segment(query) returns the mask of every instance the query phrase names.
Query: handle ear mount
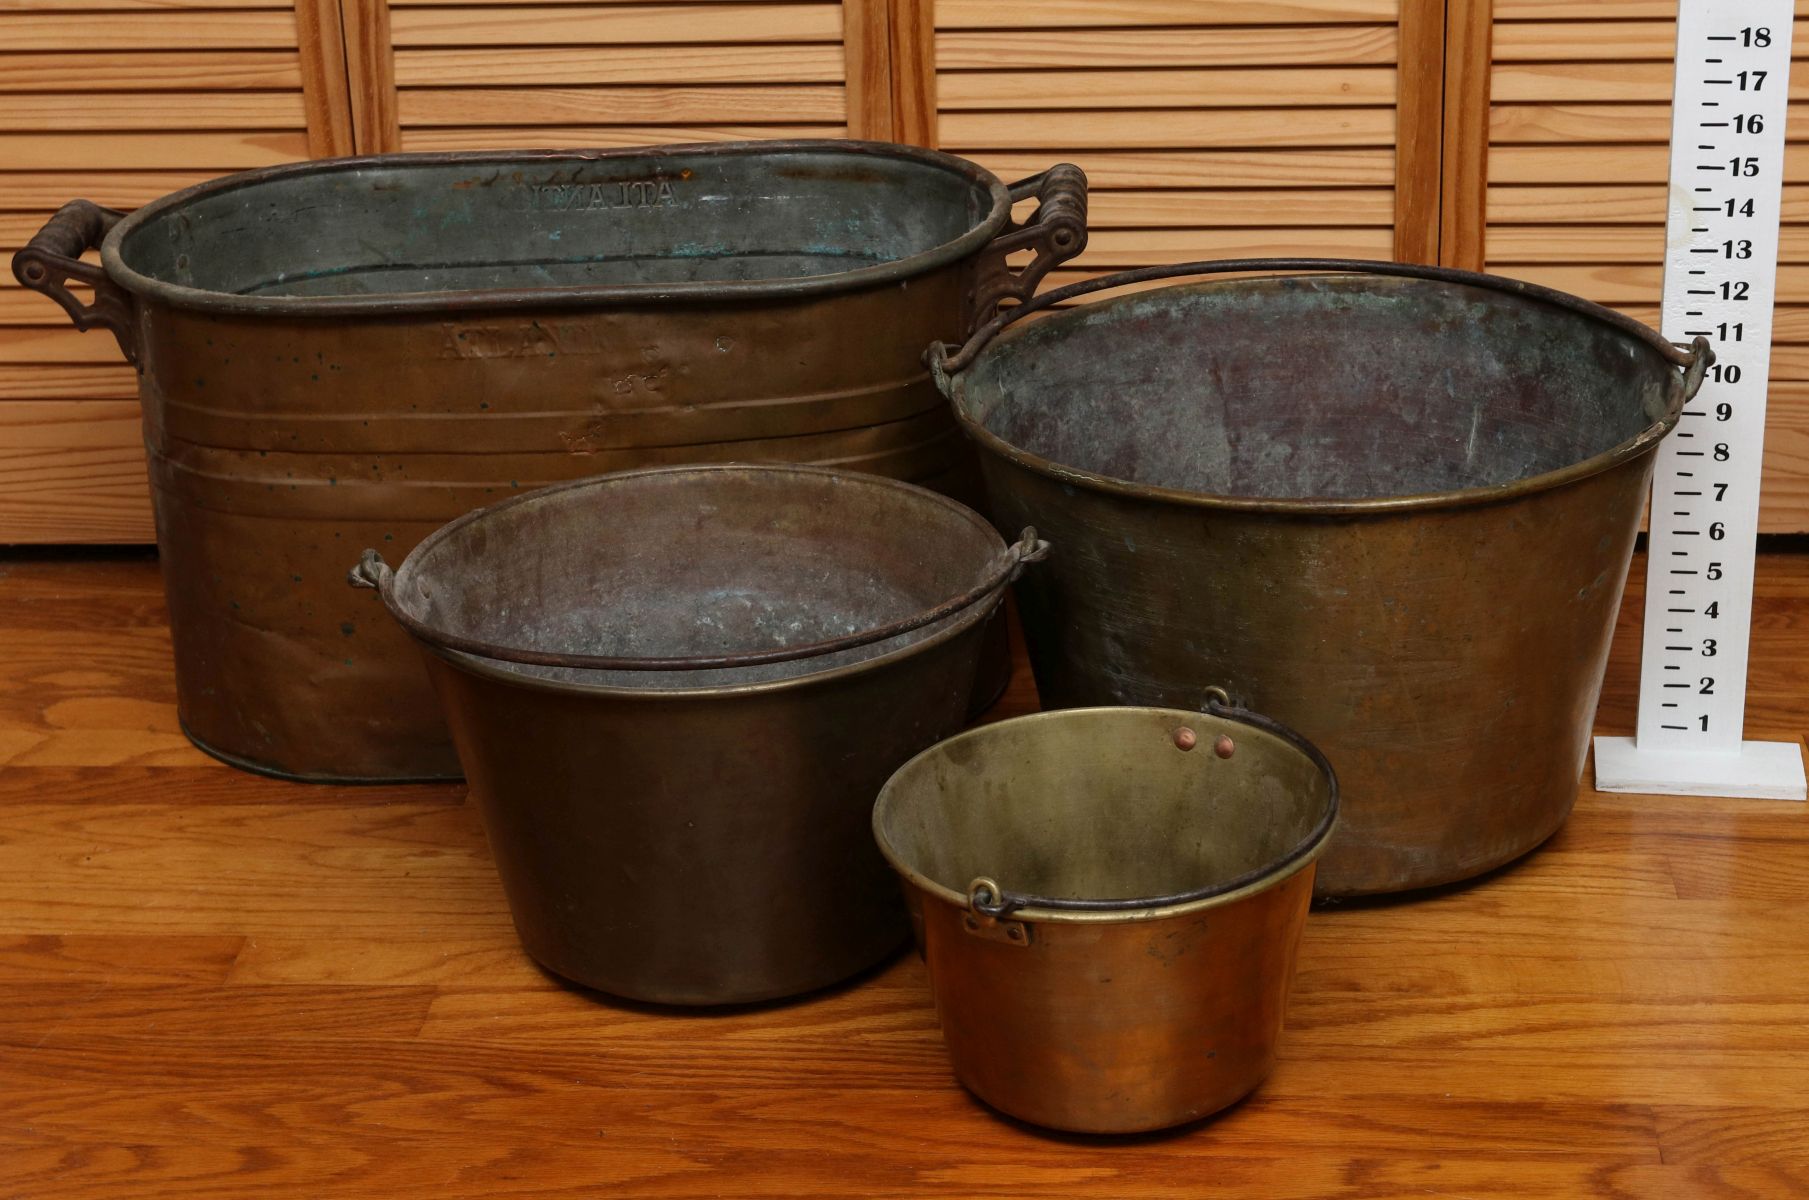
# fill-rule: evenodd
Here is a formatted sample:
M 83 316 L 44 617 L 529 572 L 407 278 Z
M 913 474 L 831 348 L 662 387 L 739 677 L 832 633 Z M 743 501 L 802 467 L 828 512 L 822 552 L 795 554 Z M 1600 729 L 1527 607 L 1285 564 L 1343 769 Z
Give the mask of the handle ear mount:
M 99 244 L 124 214 L 79 198 L 64 205 L 12 260 L 13 273 L 21 285 L 50 297 L 67 312 L 76 328 L 82 332 L 99 325 L 112 331 L 127 362 L 138 366 L 139 356 L 133 331 L 131 295 L 111 281 L 101 267 L 82 261 L 82 255 Z M 86 305 L 68 289 L 71 280 L 94 289 L 94 303 Z
M 1035 197 L 1039 205 L 1024 223 L 1014 222 L 987 247 L 973 304 L 974 321 L 990 321 L 1003 301 L 1027 302 L 1050 270 L 1083 252 L 1087 243 L 1087 179 L 1082 169 L 1072 164 L 1060 163 L 1039 174 L 1008 186 L 1013 203 Z M 1034 249 L 1035 257 L 1021 270 L 1013 271 L 1007 264 L 1008 255 Z

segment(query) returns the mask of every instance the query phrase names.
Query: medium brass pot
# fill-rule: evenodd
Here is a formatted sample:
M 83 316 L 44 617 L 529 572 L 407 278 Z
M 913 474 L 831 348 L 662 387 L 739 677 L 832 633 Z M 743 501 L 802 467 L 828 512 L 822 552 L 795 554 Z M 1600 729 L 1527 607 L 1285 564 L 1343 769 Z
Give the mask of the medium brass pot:
M 932 491 L 878 477 L 806 467 L 730 465 L 638 470 L 552 487 L 475 512 L 427 536 L 394 571 L 368 551 L 352 582 L 378 588 L 389 613 L 423 649 L 526 950 L 554 973 L 635 1000 L 692 1005 L 759 1001 L 821 988 L 875 963 L 906 936 L 904 909 L 867 829 L 873 797 L 898 764 L 964 723 L 987 619 L 1022 562 L 1042 554 L 1034 535 L 1008 548 L 980 515 Z
M 1390 263 L 1261 259 L 1131 271 L 1048 293 L 990 323 L 956 355 L 932 350 L 933 368 L 982 457 L 993 516 L 1006 529 L 1032 521 L 1064 552 L 1016 591 L 1031 662 L 1044 705 L 1189 704 L 1209 682 L 1310 736 L 1339 768 L 1347 801 L 1339 833 L 1320 866 L 1317 886 L 1328 896 L 1391 892 L 1465 879 L 1522 856 L 1558 829 L 1573 805 L 1655 452 L 1712 359 L 1705 341 L 1685 353 L 1633 320 L 1574 297 L 1500 277 Z M 1068 309 L 1005 330 L 1019 318 L 1103 289 L 1185 275 L 1278 270 L 1292 273 L 1169 286 Z

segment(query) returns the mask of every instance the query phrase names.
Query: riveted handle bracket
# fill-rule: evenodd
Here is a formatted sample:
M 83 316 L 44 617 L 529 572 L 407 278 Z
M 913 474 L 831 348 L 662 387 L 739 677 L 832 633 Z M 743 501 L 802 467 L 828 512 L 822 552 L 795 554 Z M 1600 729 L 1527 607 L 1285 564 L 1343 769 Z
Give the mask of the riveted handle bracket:
M 111 330 L 127 362 L 139 365 L 130 294 L 111 281 L 100 266 L 82 261 L 82 255 L 99 244 L 124 214 L 79 198 L 63 205 L 12 259 L 13 273 L 21 285 L 50 297 L 67 312 L 76 328 L 85 331 L 98 325 Z M 94 301 L 87 305 L 68 289 L 70 280 L 93 289 Z

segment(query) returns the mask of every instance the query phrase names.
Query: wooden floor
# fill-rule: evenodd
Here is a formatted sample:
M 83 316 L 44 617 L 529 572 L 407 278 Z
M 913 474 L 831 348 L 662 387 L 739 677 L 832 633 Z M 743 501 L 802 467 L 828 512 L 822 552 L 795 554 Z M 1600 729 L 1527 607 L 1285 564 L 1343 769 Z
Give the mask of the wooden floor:
M 1169 1135 L 1121 1141 L 1049 1136 L 990 1114 L 951 1080 L 918 960 L 905 955 L 848 988 L 790 1005 L 714 1016 L 649 1011 L 560 987 L 519 953 L 477 821 L 459 786 L 340 788 L 283 784 L 231 771 L 190 749 L 176 727 L 163 604 L 150 560 L 0 562 L 0 1198 L 334 1196 L 985 1197 L 1627 1197 L 1809 1197 L 1809 811 L 1789 804 L 1583 794 L 1567 829 L 1528 861 L 1468 888 L 1414 901 L 1320 911 L 1310 920 L 1279 1068 L 1257 1096 L 1216 1120 Z M 1796 741 L 1804 731 L 1809 655 L 1809 556 L 1766 555 L 1757 606 L 1752 731 Z M 1636 681 L 1634 625 L 1624 619 L 1600 727 L 1629 732 Z M 1024 671 L 1006 707 L 1033 703 Z

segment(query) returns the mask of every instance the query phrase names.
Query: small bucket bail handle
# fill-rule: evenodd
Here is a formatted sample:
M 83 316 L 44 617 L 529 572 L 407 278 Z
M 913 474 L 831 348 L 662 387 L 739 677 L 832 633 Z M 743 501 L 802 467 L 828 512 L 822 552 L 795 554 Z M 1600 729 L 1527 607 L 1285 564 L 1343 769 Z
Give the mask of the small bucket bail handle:
M 1123 899 L 1098 899 L 1031 895 L 1008 890 L 990 876 L 976 876 L 969 884 L 965 898 L 966 908 L 976 919 L 998 921 L 1012 917 L 1024 908 L 1048 912 L 1114 914 L 1173 907 L 1231 893 L 1310 855 L 1335 825 L 1340 805 L 1338 777 L 1322 751 L 1295 731 L 1263 715 L 1233 703 L 1225 687 L 1214 685 L 1204 688 L 1204 713 L 1279 739 L 1303 753 L 1324 779 L 1327 789 L 1327 805 L 1323 815 L 1306 837 L 1274 863 L 1258 866 L 1235 877 L 1190 890 L 1162 895 Z

